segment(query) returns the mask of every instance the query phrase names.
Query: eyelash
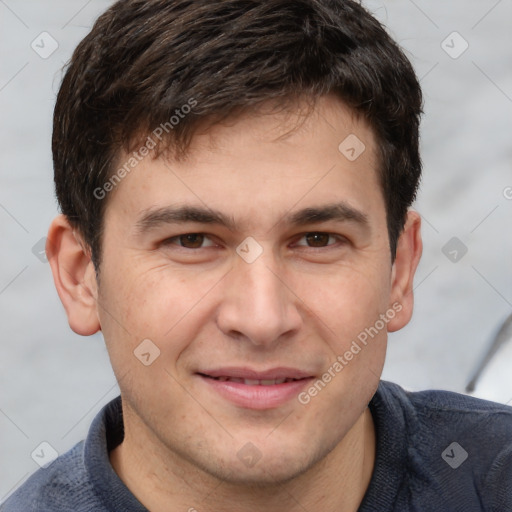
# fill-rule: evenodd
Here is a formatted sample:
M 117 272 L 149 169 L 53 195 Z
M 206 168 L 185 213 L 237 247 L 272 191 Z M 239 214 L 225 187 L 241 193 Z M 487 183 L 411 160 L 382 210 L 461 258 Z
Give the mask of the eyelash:
M 184 234 L 175 236 L 167 239 L 162 242 L 162 245 L 166 246 L 175 245 L 185 250 L 190 251 L 202 249 L 216 245 L 207 234 L 203 233 L 186 233 Z M 180 241 L 183 237 L 192 236 L 190 235 L 201 236 L 213 242 L 209 245 L 204 247 L 193 248 L 185 247 L 174 242 L 176 241 Z M 310 235 L 325 235 L 329 236 L 328 243 L 330 239 L 335 239 L 339 243 L 343 244 L 347 243 L 347 239 L 343 236 L 325 232 L 314 231 L 302 234 L 296 241 L 298 241 Z M 305 245 L 299 245 L 299 247 L 305 247 L 308 249 L 322 249 L 333 248 L 338 244 L 331 244 L 333 243 L 327 245 L 318 247 L 311 246 Z

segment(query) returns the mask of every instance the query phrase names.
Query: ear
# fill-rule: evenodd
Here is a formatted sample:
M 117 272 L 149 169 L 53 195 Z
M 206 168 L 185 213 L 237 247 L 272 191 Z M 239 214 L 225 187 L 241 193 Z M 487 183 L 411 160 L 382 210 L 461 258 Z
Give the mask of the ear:
M 388 332 L 396 331 L 404 327 L 410 320 L 412 315 L 414 302 L 413 293 L 413 280 L 422 252 L 421 225 L 421 217 L 417 212 L 410 210 L 408 213 L 406 223 L 397 243 L 396 257 L 392 269 L 392 285 L 390 299 L 390 309 L 392 309 L 397 313 L 393 319 L 388 322 Z
M 48 231 L 46 249 L 56 288 L 62 303 L 66 311 L 70 327 L 75 333 L 85 336 L 94 334 L 101 329 L 97 312 L 97 285 L 94 267 L 87 249 L 81 238 L 75 231 L 64 215 L 59 215 L 52 222 Z

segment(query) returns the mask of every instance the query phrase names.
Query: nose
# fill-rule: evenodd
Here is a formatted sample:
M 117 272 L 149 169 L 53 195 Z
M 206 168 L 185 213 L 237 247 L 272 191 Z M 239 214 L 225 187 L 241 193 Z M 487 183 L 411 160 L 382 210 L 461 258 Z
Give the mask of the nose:
M 224 280 L 222 294 L 222 299 L 217 318 L 218 325 L 222 332 L 229 336 L 240 340 L 245 339 L 258 346 L 270 346 L 279 342 L 285 337 L 297 332 L 302 322 L 302 318 L 297 307 L 300 301 L 293 293 L 286 281 L 286 276 L 278 271 L 276 265 L 271 263 L 271 258 L 262 256 L 250 264 L 237 256 L 233 267 Z

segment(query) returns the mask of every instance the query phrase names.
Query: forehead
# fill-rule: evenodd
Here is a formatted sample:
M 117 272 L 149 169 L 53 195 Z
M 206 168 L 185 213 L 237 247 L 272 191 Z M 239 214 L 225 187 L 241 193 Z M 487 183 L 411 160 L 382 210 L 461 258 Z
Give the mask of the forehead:
M 185 158 L 178 161 L 169 158 L 145 156 L 118 184 L 109 200 L 107 211 L 122 211 L 126 220 L 137 223 L 148 210 L 175 206 L 189 206 L 222 212 L 254 227 L 273 224 L 277 217 L 301 209 L 342 202 L 368 216 L 373 212 L 385 214 L 384 203 L 377 171 L 378 165 L 376 142 L 372 129 L 350 109 L 334 97 L 328 96 L 320 99 L 312 111 L 304 116 L 304 109 L 275 113 L 245 114 L 197 132 L 193 138 Z M 122 167 L 133 155 L 123 154 L 117 166 Z

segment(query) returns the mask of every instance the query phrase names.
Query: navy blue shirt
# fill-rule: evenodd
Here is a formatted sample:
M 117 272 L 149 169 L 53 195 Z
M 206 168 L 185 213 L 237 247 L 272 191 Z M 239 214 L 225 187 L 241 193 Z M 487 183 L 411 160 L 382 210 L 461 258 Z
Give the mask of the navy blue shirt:
M 377 436 L 375 468 L 359 512 L 512 512 L 512 407 L 481 400 L 450 392 L 440 391 L 407 392 L 397 385 L 381 380 L 378 390 L 369 405 L 375 423 Z M 0 512 L 126 512 L 148 512 L 116 475 L 109 461 L 108 452 L 123 441 L 123 426 L 121 401 L 119 396 L 105 406 L 95 418 L 85 441 L 80 442 L 46 468 L 38 470 L 0 507 Z

